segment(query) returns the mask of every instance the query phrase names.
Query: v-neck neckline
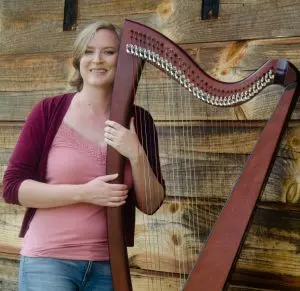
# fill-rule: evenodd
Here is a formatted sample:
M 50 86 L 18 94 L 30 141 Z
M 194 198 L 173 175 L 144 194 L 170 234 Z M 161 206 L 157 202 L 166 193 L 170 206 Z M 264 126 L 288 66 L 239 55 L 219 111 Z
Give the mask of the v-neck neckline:
M 78 137 L 92 145 L 98 148 L 100 148 L 102 149 L 107 147 L 107 144 L 105 143 L 100 143 L 96 141 L 90 139 L 79 132 L 73 127 L 64 120 L 63 119 L 61 126 L 65 126 L 66 127 L 78 136 Z

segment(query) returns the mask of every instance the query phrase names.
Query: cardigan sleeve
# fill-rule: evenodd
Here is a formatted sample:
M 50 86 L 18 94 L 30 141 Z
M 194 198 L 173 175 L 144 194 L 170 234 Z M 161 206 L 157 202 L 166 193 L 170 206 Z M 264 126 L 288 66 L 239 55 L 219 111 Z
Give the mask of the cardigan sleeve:
M 7 203 L 20 205 L 18 194 L 19 188 L 22 182 L 28 179 L 37 180 L 39 179 L 38 170 L 39 162 L 42 154 L 46 133 L 45 116 L 43 107 L 45 102 L 41 101 L 35 105 L 25 122 L 16 145 L 9 159 L 7 167 L 3 177 L 3 198 Z
M 165 182 L 162 175 L 160 163 L 159 154 L 158 138 L 156 128 L 152 117 L 149 112 L 142 108 L 138 106 L 134 106 L 131 115 L 135 117 L 135 124 L 136 132 L 138 136 L 139 140 L 143 147 L 145 151 L 149 161 L 150 166 L 158 180 L 165 190 Z M 123 215 L 124 219 L 125 236 L 126 246 L 130 247 L 134 246 L 135 215 L 135 206 L 136 202 L 134 189 L 132 189 L 128 196 L 128 203 L 125 203 L 124 207 L 124 211 Z M 160 204 L 157 209 L 158 211 Z
M 159 150 L 157 130 L 152 117 L 149 112 L 144 109 L 140 107 L 136 107 L 135 118 L 137 119 L 135 123 L 137 133 L 140 141 L 145 151 L 148 158 L 149 163 L 153 172 L 162 186 L 165 188 L 165 183 L 162 175 L 159 154 Z

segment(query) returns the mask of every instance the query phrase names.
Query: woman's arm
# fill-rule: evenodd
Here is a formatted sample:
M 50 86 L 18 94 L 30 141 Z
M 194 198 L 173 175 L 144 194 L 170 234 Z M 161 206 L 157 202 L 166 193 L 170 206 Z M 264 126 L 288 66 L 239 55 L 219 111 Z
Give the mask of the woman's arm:
M 3 177 L 3 198 L 7 203 L 20 205 L 19 196 L 19 189 L 22 183 L 26 180 L 39 180 L 38 167 L 42 154 L 47 132 L 47 127 L 45 115 L 45 108 L 44 104 L 46 101 L 44 100 L 35 105 L 33 109 L 27 118 L 21 132 L 16 145 L 9 159 L 8 164 Z
M 131 164 L 134 186 L 136 195 L 137 207 L 142 211 L 147 214 L 153 214 L 157 210 L 164 200 L 165 194 L 164 188 L 155 175 L 150 165 L 146 154 L 141 145 L 140 146 L 135 159 L 130 160 Z
M 98 177 L 85 184 L 77 185 L 69 185 L 65 184 L 61 185 L 55 185 L 43 183 L 32 180 L 26 180 L 20 185 L 19 192 L 19 201 L 21 205 L 32 208 L 48 208 L 57 207 L 81 203 L 88 203 L 96 205 L 111 207 L 116 207 L 124 204 L 127 197 L 128 190 L 127 185 L 121 184 L 109 184 L 108 182 L 117 178 L 117 174 Z
M 83 193 L 82 185 L 52 185 L 31 180 L 26 180 L 21 183 L 19 190 L 18 198 L 21 205 L 26 207 L 33 208 L 47 208 L 63 206 L 79 203 L 78 197 Z

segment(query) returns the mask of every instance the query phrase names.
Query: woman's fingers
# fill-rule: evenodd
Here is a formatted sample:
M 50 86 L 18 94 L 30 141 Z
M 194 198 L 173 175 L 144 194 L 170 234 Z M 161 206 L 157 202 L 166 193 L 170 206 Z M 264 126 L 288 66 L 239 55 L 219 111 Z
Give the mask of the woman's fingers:
M 117 130 L 111 127 L 107 126 L 104 128 L 104 133 L 112 136 L 116 136 L 117 134 Z
M 117 195 L 115 196 L 110 197 L 108 203 L 107 201 L 107 206 L 110 207 L 117 207 L 122 205 L 126 203 L 126 198 L 128 197 L 127 192 L 128 191 L 120 191 L 118 192 L 114 192 L 114 195 Z
M 111 202 L 118 202 L 125 201 L 128 196 L 126 195 L 122 196 L 111 197 Z
M 121 201 L 123 202 L 111 202 L 107 203 L 107 207 L 118 207 L 123 205 L 127 202 L 125 201 Z
M 100 180 L 104 182 L 107 182 L 115 180 L 118 176 L 118 173 L 116 173 L 114 174 L 102 176 L 99 177 Z
M 118 129 L 117 130 L 122 128 L 123 126 L 116 122 L 109 120 L 108 120 L 105 122 L 106 126 L 106 127 L 110 127 L 114 129 Z
M 116 197 L 123 197 L 128 195 L 128 190 L 124 190 L 126 191 L 112 191 L 109 195 L 109 197 L 113 198 Z
M 116 136 L 106 132 L 105 134 L 104 132 L 104 137 L 107 139 L 112 141 Z
M 123 191 L 128 190 L 128 186 L 125 184 L 109 184 L 108 187 L 113 191 Z

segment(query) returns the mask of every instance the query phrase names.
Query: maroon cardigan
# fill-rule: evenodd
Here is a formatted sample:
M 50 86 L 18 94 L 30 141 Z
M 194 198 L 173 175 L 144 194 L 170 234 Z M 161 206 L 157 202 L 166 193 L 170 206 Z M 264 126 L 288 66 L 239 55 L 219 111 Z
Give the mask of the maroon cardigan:
M 46 172 L 48 155 L 54 138 L 60 126 L 75 93 L 71 93 L 44 99 L 35 106 L 26 120 L 15 148 L 9 160 L 8 165 L 3 178 L 3 198 L 7 203 L 20 205 L 18 197 L 19 187 L 24 180 L 30 179 L 42 182 L 46 182 Z M 138 120 L 140 125 L 137 134 L 145 150 L 149 160 L 150 165 L 158 179 L 164 187 L 164 182 L 162 177 L 158 155 L 158 148 L 157 135 L 152 118 L 148 112 L 138 106 L 132 107 L 132 114 Z M 133 246 L 134 240 L 135 208 L 135 195 L 134 190 L 131 190 L 128 196 L 128 200 L 124 207 L 124 217 L 126 241 L 127 246 Z M 20 237 L 24 237 L 37 208 L 27 208 L 20 231 Z

